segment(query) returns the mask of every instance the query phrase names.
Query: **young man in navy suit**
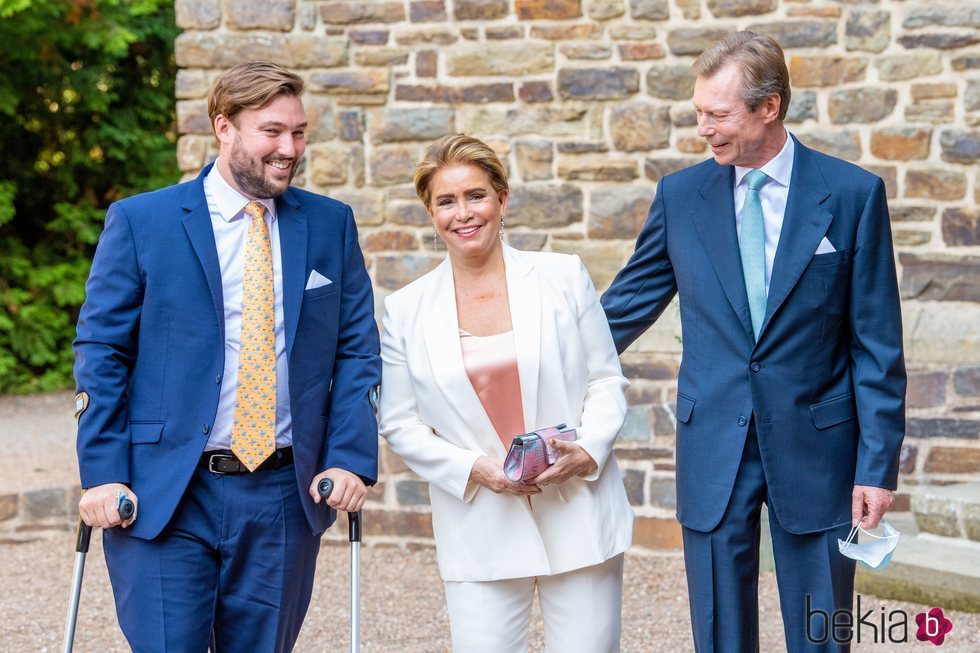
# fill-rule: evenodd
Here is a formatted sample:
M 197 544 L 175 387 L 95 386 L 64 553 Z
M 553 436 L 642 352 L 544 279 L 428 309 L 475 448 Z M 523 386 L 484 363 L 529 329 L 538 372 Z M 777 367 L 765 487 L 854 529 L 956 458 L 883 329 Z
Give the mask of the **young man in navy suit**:
M 345 204 L 289 186 L 304 152 L 307 121 L 301 99 L 303 79 L 274 64 L 251 61 L 217 76 L 208 97 L 209 113 L 219 145 L 219 158 L 193 181 L 113 203 L 94 258 L 75 343 L 82 520 L 104 529 L 104 547 L 120 625 L 134 651 L 205 651 L 213 634 L 216 651 L 290 651 L 309 605 L 320 536 L 340 511 L 359 511 L 377 469 L 377 424 L 370 397 L 381 376 L 371 282 L 365 268 L 351 211 Z M 122 525 L 116 506 L 122 494 L 139 503 L 137 517 Z M 316 486 L 323 477 L 334 481 L 328 507 L 320 506 Z
M 678 518 L 682 525 L 694 638 L 697 651 L 755 651 L 759 648 L 757 595 L 761 504 L 768 506 L 786 640 L 789 651 L 836 651 L 850 635 L 849 627 L 830 632 L 828 620 L 809 616 L 851 608 L 854 562 L 839 553 L 837 544 L 857 522 L 873 529 L 892 502 L 904 429 L 905 375 L 899 300 L 884 185 L 879 178 L 853 165 L 806 148 L 782 126 L 790 99 L 789 77 L 781 48 L 773 39 L 741 31 L 709 47 L 694 63 L 698 132 L 709 144 L 714 158 L 663 178 L 632 257 L 601 299 L 621 353 L 657 319 L 675 295 L 679 293 L 684 352 L 678 380 L 676 445 Z

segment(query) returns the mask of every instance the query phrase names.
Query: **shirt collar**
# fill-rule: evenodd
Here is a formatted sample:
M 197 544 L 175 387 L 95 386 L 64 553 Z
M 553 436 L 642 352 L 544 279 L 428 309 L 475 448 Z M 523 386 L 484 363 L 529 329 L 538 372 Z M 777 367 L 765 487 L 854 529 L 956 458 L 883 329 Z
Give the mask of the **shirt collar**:
M 252 201 L 233 188 L 220 173 L 217 159 L 204 181 L 209 192 L 210 197 L 223 220 L 229 222 L 243 215 L 245 206 Z M 265 206 L 267 214 L 274 221 L 276 217 L 275 199 L 260 199 L 256 200 Z
M 759 169 L 773 180 L 785 187 L 789 187 L 795 154 L 795 144 L 791 135 L 786 130 L 786 140 L 779 153 Z M 741 183 L 745 176 L 753 168 L 735 166 L 735 183 L 736 187 Z

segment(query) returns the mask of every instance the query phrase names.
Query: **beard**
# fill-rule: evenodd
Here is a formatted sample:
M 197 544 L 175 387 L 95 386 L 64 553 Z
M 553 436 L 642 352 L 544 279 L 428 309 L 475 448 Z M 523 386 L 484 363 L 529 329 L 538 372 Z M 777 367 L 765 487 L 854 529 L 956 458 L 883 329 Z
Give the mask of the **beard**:
M 271 161 L 290 161 L 289 158 L 272 155 L 259 160 L 250 157 L 241 144 L 240 140 L 236 137 L 229 159 L 229 166 L 231 174 L 238 187 L 245 195 L 259 199 L 270 199 L 278 197 L 287 190 L 295 174 L 297 166 L 295 160 L 291 161 L 288 179 L 284 182 L 270 178 L 266 175 L 265 164 Z

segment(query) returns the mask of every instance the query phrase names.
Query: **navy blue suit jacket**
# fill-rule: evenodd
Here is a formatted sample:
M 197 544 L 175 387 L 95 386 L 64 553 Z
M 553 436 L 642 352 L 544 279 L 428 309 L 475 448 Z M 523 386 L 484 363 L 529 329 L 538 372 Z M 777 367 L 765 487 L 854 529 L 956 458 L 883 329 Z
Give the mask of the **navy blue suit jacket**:
M 150 540 L 168 523 L 200 459 L 216 414 L 224 356 L 224 317 L 220 269 L 203 180 L 210 166 L 193 181 L 120 201 L 110 206 L 86 288 L 87 295 L 77 326 L 75 375 L 78 391 L 90 394 L 90 405 L 79 418 L 77 446 L 82 488 L 113 482 L 128 484 L 140 499 L 138 519 L 124 532 Z M 315 474 L 336 466 L 372 480 L 377 477 L 377 423 L 368 395 L 380 381 L 379 339 L 373 312 L 373 291 L 358 244 L 355 222 L 348 205 L 292 187 L 277 201 L 283 281 L 283 303 L 296 479 L 309 526 L 318 534 L 336 518 L 332 510 L 313 504 L 307 490 Z M 334 282 L 308 291 L 304 287 L 313 268 Z
M 658 318 L 675 294 L 679 294 L 684 352 L 678 379 L 676 444 L 678 518 L 685 527 L 700 531 L 713 530 L 724 514 L 739 465 L 749 422 L 754 413 L 771 506 L 782 527 L 795 534 L 815 532 L 850 522 L 851 488 L 856 484 L 895 489 L 904 427 L 905 376 L 900 308 L 885 191 L 881 179 L 855 166 L 797 144 L 787 206 L 772 273 L 766 314 L 758 342 L 754 341 L 738 246 L 733 195 L 734 168 L 707 161 L 663 178 L 630 260 L 601 299 L 620 353 Z M 825 236 L 837 251 L 814 255 Z

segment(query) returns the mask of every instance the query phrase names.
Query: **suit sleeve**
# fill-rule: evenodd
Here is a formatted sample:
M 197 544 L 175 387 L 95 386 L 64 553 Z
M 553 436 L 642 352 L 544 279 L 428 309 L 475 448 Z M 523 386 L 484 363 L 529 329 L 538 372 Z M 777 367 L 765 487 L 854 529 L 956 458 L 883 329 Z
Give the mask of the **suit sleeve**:
M 371 394 L 381 381 L 381 369 L 377 326 L 374 317 L 374 303 L 372 286 L 358 242 L 356 226 L 349 206 L 346 211 L 346 224 L 344 248 L 344 266 L 340 305 L 340 319 L 330 398 L 329 421 L 322 465 L 323 469 L 340 468 L 356 474 L 371 485 L 377 479 L 378 433 L 377 419 L 371 401 Z
M 647 220 L 638 237 L 634 252 L 624 268 L 619 272 L 601 300 L 617 350 L 621 354 L 660 317 L 677 291 L 676 283 L 667 247 L 666 216 L 664 198 L 664 181 L 660 180 Z
M 108 209 L 104 230 L 100 237 L 86 287 L 86 299 L 80 312 L 74 344 L 76 391 L 89 395 L 88 408 L 78 417 L 77 448 L 81 487 L 88 488 L 113 482 L 128 484 L 130 480 L 130 439 L 127 389 L 137 353 L 137 335 L 143 300 L 143 286 L 132 229 L 124 209 L 117 203 Z
M 479 487 L 468 479 L 473 466 L 482 453 L 461 448 L 440 437 L 421 419 L 406 356 L 404 339 L 397 325 L 398 320 L 391 312 L 390 302 L 386 300 L 381 351 L 383 363 L 384 386 L 381 396 L 381 434 L 395 453 L 402 458 L 411 469 L 428 482 L 462 501 L 470 501 Z
M 858 445 L 855 484 L 896 489 L 900 451 L 905 429 L 905 409 L 906 375 L 903 352 L 901 311 L 884 183 L 877 178 L 858 224 L 851 274 L 851 287 L 849 311 L 851 339 L 850 352 L 853 384 L 860 434 Z
M 579 333 L 586 356 L 588 380 L 577 444 L 583 447 L 597 463 L 596 471 L 583 479 L 593 481 L 598 478 L 613 448 L 617 436 L 623 425 L 627 411 L 627 404 L 623 390 L 630 384 L 623 376 L 619 360 L 609 327 L 587 270 L 577 256 L 578 266 L 574 280 L 578 304 L 578 323 Z

